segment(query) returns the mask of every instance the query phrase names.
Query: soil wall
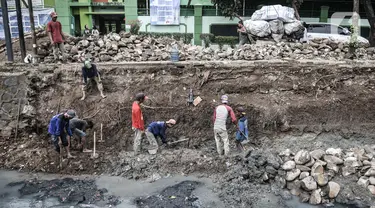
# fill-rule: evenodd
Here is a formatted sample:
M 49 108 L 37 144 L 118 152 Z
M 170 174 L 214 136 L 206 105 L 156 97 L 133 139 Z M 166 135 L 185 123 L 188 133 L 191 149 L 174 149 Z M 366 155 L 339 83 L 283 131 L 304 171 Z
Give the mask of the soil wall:
M 69 109 L 75 109 L 80 118 L 91 118 L 95 123 L 94 130 L 98 136 L 102 122 L 105 143 L 99 144 L 98 150 L 109 154 L 117 154 L 120 150 L 132 150 L 131 105 L 136 92 L 145 92 L 151 99 L 145 103 L 144 112 L 145 123 L 173 118 L 178 119 L 178 125 L 168 131 L 169 141 L 184 137 L 191 138 L 191 148 L 198 148 L 213 139 L 212 113 L 222 94 L 228 94 L 232 108 L 243 106 L 247 112 L 252 138 L 260 144 L 264 135 L 272 139 L 280 135 L 301 135 L 312 132 L 318 135 L 325 132 L 332 132 L 344 138 L 360 136 L 372 137 L 375 125 L 374 62 L 340 62 L 318 61 L 276 61 L 192 62 L 180 62 L 176 64 L 165 62 L 97 64 L 103 75 L 103 82 L 106 99 L 101 99 L 97 90 L 93 87 L 85 101 L 80 101 L 81 95 L 80 81 L 82 64 L 46 65 L 1 65 L 1 96 L 0 147 L 6 151 L 0 152 L 0 165 L 8 168 L 20 166 L 17 158 L 11 158 L 10 154 L 17 154 L 27 158 L 37 157 L 32 163 L 22 162 L 22 166 L 53 172 L 49 167 L 51 147 L 48 140 L 47 126 L 51 117 L 57 113 Z M 187 106 L 187 98 L 191 87 L 195 97 L 199 96 L 204 100 L 196 106 Z M 24 153 L 24 148 L 37 145 L 42 148 L 28 154 Z M 17 127 L 18 107 L 18 100 L 21 100 L 18 135 L 15 143 L 15 136 Z M 104 158 L 94 165 L 99 167 L 106 162 Z M 235 130 L 232 125 L 230 132 Z

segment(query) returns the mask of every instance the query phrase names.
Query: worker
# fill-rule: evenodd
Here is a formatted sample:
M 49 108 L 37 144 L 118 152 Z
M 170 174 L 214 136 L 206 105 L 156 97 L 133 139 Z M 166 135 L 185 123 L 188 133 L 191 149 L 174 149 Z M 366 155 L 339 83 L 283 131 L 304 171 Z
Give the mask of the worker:
M 221 100 L 222 104 L 216 107 L 213 118 L 214 124 L 214 134 L 219 155 L 223 155 L 223 144 L 224 146 L 224 153 L 227 157 L 228 156 L 230 151 L 228 135 L 226 126 L 226 122 L 229 115 L 230 116 L 233 124 L 236 124 L 237 122 L 235 114 L 231 107 L 228 104 L 228 97 L 227 95 L 223 95 L 222 97 L 221 95 Z
M 84 36 L 85 37 L 89 37 L 90 35 L 90 30 L 86 24 L 84 27 L 83 37 Z
M 76 158 L 70 154 L 70 139 L 72 135 L 72 132 L 69 126 L 69 120 L 75 117 L 76 115 L 75 111 L 73 110 L 69 110 L 64 113 L 61 113 L 56 115 L 52 117 L 49 124 L 48 131 L 51 136 L 52 142 L 57 152 L 60 153 L 60 143 L 59 145 L 60 141 L 62 144 L 66 149 L 68 158 Z
M 100 34 L 96 26 L 94 24 L 92 31 L 92 35 L 94 38 L 98 38 Z
M 241 46 L 247 43 L 249 43 L 247 31 L 244 25 L 243 26 L 243 22 L 242 20 L 238 22 L 237 31 L 239 34 L 239 46 Z
M 239 151 L 243 151 L 242 142 L 246 140 L 248 140 L 248 122 L 246 117 L 246 113 L 243 107 L 238 107 L 237 110 L 237 116 L 239 117 L 238 122 L 237 130 L 236 135 L 236 146 Z
M 137 93 L 135 97 L 135 101 L 133 102 L 132 109 L 132 130 L 135 132 L 134 137 L 134 142 L 133 146 L 134 150 L 134 155 L 138 155 L 139 152 L 141 148 L 142 133 L 143 134 L 145 129 L 144 126 L 144 121 L 142 111 L 140 106 L 144 101 L 148 99 L 148 97 L 143 93 Z
M 69 125 L 72 132 L 79 140 L 79 148 L 81 152 L 88 153 L 93 151 L 88 149 L 87 150 L 86 141 L 86 135 L 87 137 L 86 130 L 88 129 L 92 129 L 93 125 L 93 122 L 89 120 L 86 120 L 77 118 L 73 118 L 72 120 L 71 118 Z
M 52 19 L 47 25 L 47 30 L 49 38 L 50 38 L 51 44 L 53 48 L 53 52 L 55 61 L 59 60 L 59 51 L 60 51 L 63 61 L 65 61 L 65 55 L 64 40 L 66 40 L 66 38 L 64 34 L 63 34 L 61 22 L 57 21 L 57 17 L 58 17 L 56 12 L 52 12 L 50 15 Z
M 106 97 L 103 93 L 103 87 L 101 78 L 100 73 L 97 69 L 96 65 L 95 64 L 91 64 L 91 62 L 90 60 L 86 60 L 84 63 L 84 67 L 82 67 L 82 86 L 83 96 L 80 100 L 84 100 L 86 96 L 87 88 L 87 80 L 88 78 L 91 83 L 95 82 L 97 86 L 102 98 L 106 98 Z
M 163 144 L 167 144 L 166 137 L 166 130 L 167 128 L 171 128 L 176 124 L 176 120 L 172 119 L 171 119 L 167 121 L 158 121 L 150 123 L 145 133 L 148 139 L 151 146 L 153 146 L 153 149 L 158 149 L 158 143 L 156 139 L 157 139 L 159 136 Z

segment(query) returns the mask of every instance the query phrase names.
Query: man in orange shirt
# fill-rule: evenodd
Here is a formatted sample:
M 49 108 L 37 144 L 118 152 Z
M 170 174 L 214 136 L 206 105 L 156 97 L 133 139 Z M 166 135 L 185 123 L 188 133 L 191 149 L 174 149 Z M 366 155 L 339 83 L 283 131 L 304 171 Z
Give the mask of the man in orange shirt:
M 134 155 L 137 155 L 139 152 L 141 148 L 141 147 L 142 133 L 143 135 L 145 129 L 144 126 L 144 122 L 141 107 L 140 109 L 140 104 L 144 102 L 144 101 L 149 98 L 143 93 L 138 93 L 136 96 L 132 106 L 132 128 L 134 132 L 135 130 L 133 149 L 134 147 Z

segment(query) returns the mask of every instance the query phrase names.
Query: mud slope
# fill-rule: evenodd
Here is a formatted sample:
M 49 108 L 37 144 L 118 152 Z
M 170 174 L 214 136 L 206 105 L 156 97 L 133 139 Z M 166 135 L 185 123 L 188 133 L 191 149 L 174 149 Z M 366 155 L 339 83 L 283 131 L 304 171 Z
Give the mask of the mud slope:
M 48 121 L 58 110 L 75 109 L 80 117 L 91 117 L 95 122 L 94 131 L 99 135 L 100 123 L 104 124 L 103 132 L 105 143 L 98 144 L 100 158 L 93 163 L 79 160 L 70 162 L 64 172 L 74 173 L 78 172 L 100 173 L 107 166 L 110 156 L 117 156 L 121 150 L 132 150 L 131 107 L 134 94 L 138 92 L 144 92 L 152 99 L 145 103 L 144 114 L 146 124 L 156 120 L 178 118 L 178 126 L 168 132 L 169 140 L 175 140 L 181 137 L 192 138 L 189 149 L 200 149 L 213 141 L 211 120 L 214 107 L 222 94 L 229 94 L 231 107 L 244 106 L 247 111 L 252 136 L 260 145 L 264 136 L 271 138 L 271 142 L 281 135 L 295 135 L 332 133 L 343 138 L 363 136 L 372 140 L 375 119 L 374 62 L 352 62 L 264 61 L 254 62 L 193 62 L 174 64 L 165 62 L 112 64 L 106 63 L 98 64 L 98 68 L 102 70 L 106 99 L 100 99 L 98 92 L 94 88 L 85 101 L 80 101 L 81 93 L 80 87 L 81 65 L 42 65 L 36 66 L 14 65 L 2 65 L 0 77 L 2 81 L 1 96 L 2 111 L 0 125 L 1 129 L 0 148 L 0 166 L 8 168 L 24 168 L 37 171 L 56 172 L 56 155 L 51 149 L 47 132 Z M 195 96 L 200 96 L 203 100 L 197 107 L 187 106 L 188 88 L 192 88 Z M 20 106 L 20 122 L 16 136 L 18 106 Z

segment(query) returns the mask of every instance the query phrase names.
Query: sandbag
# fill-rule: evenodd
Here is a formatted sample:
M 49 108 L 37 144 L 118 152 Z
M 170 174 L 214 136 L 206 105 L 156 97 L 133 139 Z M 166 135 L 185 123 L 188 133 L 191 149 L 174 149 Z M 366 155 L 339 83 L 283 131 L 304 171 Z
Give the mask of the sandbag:
M 273 20 L 268 22 L 270 26 L 271 32 L 273 34 L 284 34 L 284 28 L 283 24 L 284 25 L 282 21 L 280 20 Z
M 289 35 L 290 35 L 295 32 L 302 30 L 304 30 L 304 26 L 303 26 L 302 22 L 297 20 L 298 21 L 291 22 L 293 23 L 288 23 L 284 24 L 284 29 L 286 34 Z
M 263 20 L 268 21 L 277 19 L 282 21 L 285 23 L 293 22 L 296 20 L 295 16 L 295 12 L 293 8 L 283 6 L 279 5 L 271 5 L 269 6 L 263 6 L 260 10 L 256 10 L 253 14 L 251 18 L 252 21 Z
M 271 33 L 271 31 L 269 23 L 265 21 L 256 21 L 246 20 L 245 22 L 244 20 L 244 25 L 247 31 L 253 35 L 257 36 L 258 37 L 265 37 L 270 35 Z
M 281 41 L 284 34 L 276 34 L 272 33 L 272 35 L 271 35 L 275 42 L 280 42 Z

